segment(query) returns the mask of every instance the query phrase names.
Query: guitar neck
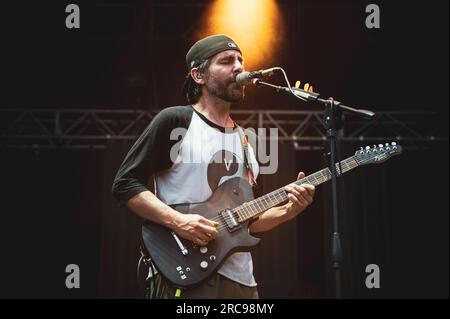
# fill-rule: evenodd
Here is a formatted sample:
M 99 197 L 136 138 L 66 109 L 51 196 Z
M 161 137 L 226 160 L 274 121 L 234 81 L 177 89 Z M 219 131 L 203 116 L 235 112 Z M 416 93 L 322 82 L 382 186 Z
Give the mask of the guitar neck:
M 268 209 L 281 204 L 288 200 L 288 196 L 283 186 L 282 187 L 267 194 L 245 203 L 233 209 L 233 211 L 237 214 L 239 222 L 244 222 L 259 215 Z M 306 184 L 310 184 L 317 186 L 331 179 L 331 173 L 328 167 L 314 173 L 294 182 L 296 185 Z M 340 164 L 336 162 L 336 171 L 338 175 L 343 174 L 359 165 L 354 156 L 352 156 L 340 162 Z M 342 167 L 342 173 L 340 170 Z

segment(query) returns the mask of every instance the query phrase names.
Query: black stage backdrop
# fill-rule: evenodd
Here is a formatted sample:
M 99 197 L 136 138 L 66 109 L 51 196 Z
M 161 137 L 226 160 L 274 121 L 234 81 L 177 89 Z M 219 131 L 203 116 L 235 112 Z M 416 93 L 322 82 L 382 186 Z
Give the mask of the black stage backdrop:
M 185 103 L 179 93 L 185 72 L 184 57 L 202 17 L 202 1 L 75 1 L 81 8 L 82 26 L 78 33 L 64 27 L 66 1 L 4 1 L 1 7 L 0 31 L 2 40 L 0 109 L 137 109 L 152 110 Z M 112 179 L 131 142 L 110 142 L 105 149 L 70 149 L 10 148 L 1 140 L 0 297 L 113 298 L 140 298 L 136 277 L 141 220 L 125 208 L 120 208 L 110 194 Z M 286 69 L 292 81 L 298 79 L 312 83 L 325 97 L 331 96 L 355 106 L 366 106 L 374 111 L 429 111 L 438 113 L 443 120 L 448 118 L 448 1 L 374 1 L 381 8 L 381 30 L 369 30 L 364 27 L 365 6 L 372 1 L 279 0 L 286 29 L 284 46 L 275 48 L 279 54 L 279 65 Z M 409 150 L 383 164 L 359 168 L 345 175 L 339 183 L 340 221 L 343 251 L 343 278 L 344 296 L 352 298 L 448 298 L 448 121 L 444 141 L 421 141 L 419 149 Z M 299 217 L 262 236 L 264 242 L 254 251 L 255 273 L 262 298 L 332 298 L 334 279 L 329 256 L 331 232 L 330 184 L 318 187 L 314 203 Z M 299 169 L 311 173 L 324 167 L 325 162 L 321 151 L 295 151 L 290 143 L 280 145 L 280 164 L 276 175 L 264 176 L 263 188 L 265 193 L 292 181 Z M 289 97 L 277 95 L 269 90 L 249 88 L 243 108 L 252 110 L 317 109 L 317 105 L 299 104 Z M 367 264 L 378 264 L 381 272 L 381 289 L 367 289 L 365 285 Z M 68 290 L 65 285 L 67 264 L 78 264 L 81 272 L 81 288 Z M 350 156 L 363 144 L 346 142 L 341 144 L 342 159 Z
M 129 146 L 127 143 L 111 143 L 105 151 L 46 150 L 42 151 L 17 150 L 6 152 L 1 158 L 2 175 L 1 192 L 3 200 L 0 240 L 2 254 L 1 297 L 108 297 L 132 298 L 139 297 L 136 275 L 141 220 L 125 208 L 120 208 L 112 198 L 110 188 L 114 174 Z M 443 182 L 448 176 L 448 150 L 445 145 L 434 144 L 428 151 L 408 151 L 384 164 L 358 168 L 343 177 L 344 192 L 340 192 L 341 235 L 343 240 L 344 296 L 349 297 L 367 298 L 374 297 L 444 297 L 448 291 L 448 188 Z M 315 298 L 332 297 L 334 279 L 329 260 L 330 225 L 329 188 L 328 184 L 318 188 L 315 203 L 296 219 L 261 236 L 264 240 L 254 253 L 256 277 L 260 285 L 261 298 Z M 281 164 L 276 176 L 264 176 L 263 188 L 265 192 L 281 186 L 292 180 L 296 167 L 310 174 L 324 166 L 321 152 L 295 152 L 290 145 L 281 145 Z M 79 264 L 81 272 L 81 288 L 69 290 L 65 288 L 65 266 L 72 263 Z M 381 288 L 370 290 L 365 287 L 365 267 L 369 264 L 378 264 L 381 270 Z M 350 155 L 357 146 L 343 144 L 341 152 Z

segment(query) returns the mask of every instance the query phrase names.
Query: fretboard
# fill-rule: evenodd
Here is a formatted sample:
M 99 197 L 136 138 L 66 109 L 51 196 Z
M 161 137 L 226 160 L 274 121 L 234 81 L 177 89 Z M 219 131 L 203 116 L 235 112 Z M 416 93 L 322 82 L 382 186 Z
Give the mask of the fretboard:
M 233 209 L 233 211 L 237 214 L 239 222 L 244 222 L 254 217 L 275 206 L 282 204 L 288 200 L 288 194 L 284 187 L 282 187 L 267 194 L 245 203 Z M 293 183 L 298 185 L 305 184 L 311 184 L 315 186 L 319 185 L 331 179 L 331 173 L 329 168 L 325 168 L 301 179 Z M 336 162 L 336 170 L 338 175 L 340 175 L 358 166 L 358 163 L 353 156 L 341 161 L 341 165 Z M 340 166 L 342 167 L 342 173 L 340 171 Z

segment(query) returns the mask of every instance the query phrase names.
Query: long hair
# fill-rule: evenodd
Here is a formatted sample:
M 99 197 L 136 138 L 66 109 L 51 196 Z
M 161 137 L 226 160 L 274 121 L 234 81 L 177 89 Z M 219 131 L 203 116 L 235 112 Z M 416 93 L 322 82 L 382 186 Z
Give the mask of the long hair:
M 187 102 L 191 104 L 196 103 L 199 99 L 202 93 L 201 90 L 201 86 L 196 83 L 192 78 L 190 74 L 190 72 L 188 72 L 185 78 L 183 86 L 182 95 L 186 98 Z M 206 59 L 199 65 L 197 69 L 200 74 L 204 74 L 207 70 L 209 67 L 211 59 Z

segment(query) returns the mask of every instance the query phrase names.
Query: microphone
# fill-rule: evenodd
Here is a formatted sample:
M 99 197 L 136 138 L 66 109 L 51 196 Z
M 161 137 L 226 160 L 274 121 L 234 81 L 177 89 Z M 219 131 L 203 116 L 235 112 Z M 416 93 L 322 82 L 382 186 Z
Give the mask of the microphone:
M 238 74 L 237 75 L 235 79 L 237 84 L 241 86 L 243 86 L 247 84 L 252 84 L 254 81 L 254 79 L 258 79 L 272 76 L 274 73 L 280 69 L 279 67 L 275 67 L 273 68 L 256 71 L 250 72 L 242 72 Z

